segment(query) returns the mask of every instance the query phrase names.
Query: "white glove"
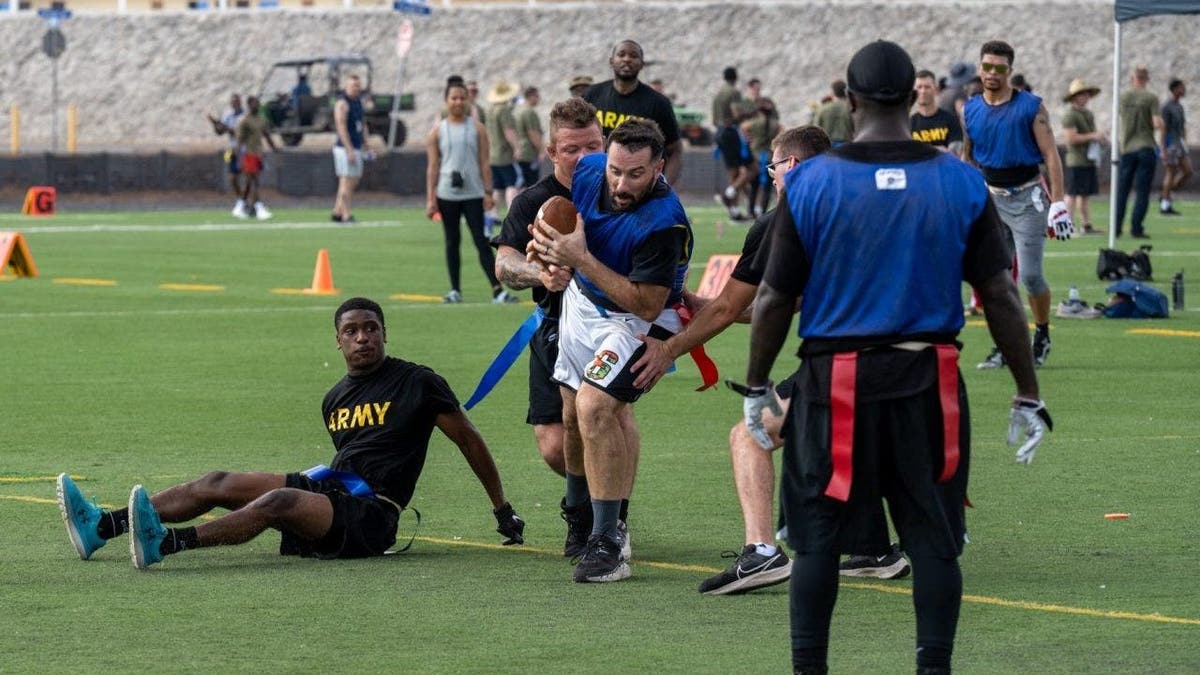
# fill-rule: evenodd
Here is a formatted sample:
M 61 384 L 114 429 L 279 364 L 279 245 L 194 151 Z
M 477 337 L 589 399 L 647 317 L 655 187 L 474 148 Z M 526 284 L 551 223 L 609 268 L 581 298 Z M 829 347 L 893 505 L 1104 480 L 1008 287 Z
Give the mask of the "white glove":
M 1023 464 L 1030 464 L 1047 431 L 1052 431 L 1053 423 L 1043 401 L 1020 398 L 1014 398 L 1010 416 L 1010 424 L 1006 443 L 1013 447 L 1020 439 L 1023 430 L 1026 435 L 1026 440 L 1016 451 L 1016 462 Z
M 1061 201 L 1051 203 L 1047 216 L 1047 233 L 1049 237 L 1060 240 L 1069 240 L 1074 233 L 1074 226 L 1068 209 L 1065 203 Z

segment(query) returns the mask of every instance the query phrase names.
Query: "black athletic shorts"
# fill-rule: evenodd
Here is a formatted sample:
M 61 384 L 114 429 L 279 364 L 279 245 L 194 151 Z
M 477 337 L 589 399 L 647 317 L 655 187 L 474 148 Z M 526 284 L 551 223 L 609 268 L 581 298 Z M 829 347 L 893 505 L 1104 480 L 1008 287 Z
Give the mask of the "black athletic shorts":
M 504 190 L 511 187 L 522 187 L 516 165 L 508 164 L 510 165 L 491 165 L 493 183 L 492 190 Z
M 526 422 L 531 425 L 555 424 L 562 423 L 562 401 L 560 389 L 561 385 L 552 379 L 554 367 L 558 352 L 558 319 L 546 318 L 530 340 L 529 379 L 529 405 Z
M 288 473 L 286 477 L 286 487 L 326 495 L 333 506 L 333 523 L 328 533 L 318 541 L 305 540 L 285 531 L 281 539 L 280 555 L 299 555 L 303 557 L 336 558 L 357 558 L 381 555 L 395 544 L 399 515 L 397 506 L 386 500 L 354 496 L 347 492 L 343 484 L 336 479 L 314 480 L 300 473 Z
M 779 397 L 785 399 L 789 399 L 794 396 L 797 386 L 796 380 L 799 375 L 799 370 L 790 375 L 786 378 L 775 385 L 776 392 Z
M 1065 187 L 1065 194 L 1073 196 L 1091 196 L 1099 193 L 1098 173 L 1095 166 L 1085 166 L 1083 167 L 1064 167 Z
M 716 138 L 716 142 L 725 165 L 729 170 L 752 164 L 752 159 L 736 126 L 730 125 L 719 130 Z
M 841 502 L 823 495 L 833 471 L 830 454 L 830 406 L 826 403 L 814 403 L 798 388 L 784 425 L 784 450 L 781 503 L 788 530 L 788 544 L 799 553 L 883 554 L 891 548 L 882 500 L 886 499 L 903 551 L 948 559 L 960 555 L 966 533 L 964 508 L 969 472 L 970 425 L 965 386 L 959 379 L 960 431 L 960 456 L 957 474 L 946 483 L 935 483 L 943 465 L 942 413 L 937 383 L 907 397 L 856 403 L 852 484 L 848 502 Z
M 517 165 L 520 172 L 521 185 L 525 187 L 530 187 L 539 181 L 540 177 L 540 166 L 532 162 L 528 162 L 518 161 Z

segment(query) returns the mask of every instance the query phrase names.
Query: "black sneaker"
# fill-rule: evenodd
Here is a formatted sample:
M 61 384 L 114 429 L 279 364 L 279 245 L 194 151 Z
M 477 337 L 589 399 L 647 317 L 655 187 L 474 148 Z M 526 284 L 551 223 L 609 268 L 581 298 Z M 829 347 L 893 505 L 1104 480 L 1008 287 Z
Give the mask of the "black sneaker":
M 883 579 L 898 579 L 906 576 L 911 572 L 911 567 L 897 545 L 893 544 L 890 552 L 882 556 L 862 555 L 851 556 L 839 565 L 839 574 L 843 576 L 860 577 L 871 577 Z
M 335 213 L 332 213 L 330 219 L 333 222 L 339 223 L 343 222 L 341 216 Z
M 593 521 L 593 514 L 590 502 L 585 502 L 575 507 L 566 507 L 564 498 L 560 503 L 562 519 L 567 523 L 567 531 L 563 554 L 567 558 L 575 558 L 583 556 L 592 527 Z
M 1051 342 L 1048 333 L 1035 332 L 1032 345 L 1033 354 L 1035 367 L 1041 367 L 1045 362 L 1051 350 Z
M 1182 215 L 1181 213 L 1173 208 L 1173 206 L 1163 209 L 1160 208 L 1160 215 L 1172 215 L 1176 216 L 1178 215 Z
M 792 562 L 780 548 L 774 555 L 766 556 L 758 553 L 754 544 L 747 544 L 739 554 L 728 550 L 721 557 L 737 557 L 736 562 L 724 571 L 703 581 L 699 587 L 699 593 L 707 595 L 741 594 L 752 590 L 785 582 L 790 578 Z
M 602 534 L 594 534 L 588 538 L 585 550 L 578 560 L 573 575 L 574 581 L 580 583 L 598 583 L 620 581 L 631 577 L 631 569 L 628 563 L 620 554 L 621 544 Z

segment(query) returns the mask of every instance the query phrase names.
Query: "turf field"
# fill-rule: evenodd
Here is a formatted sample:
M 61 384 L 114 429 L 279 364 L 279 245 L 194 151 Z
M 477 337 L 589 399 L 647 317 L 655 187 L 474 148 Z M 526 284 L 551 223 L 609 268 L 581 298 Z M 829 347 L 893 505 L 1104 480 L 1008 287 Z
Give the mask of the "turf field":
M 136 482 L 154 491 L 213 469 L 290 471 L 329 461 L 332 450 L 318 410 L 322 395 L 345 371 L 334 341 L 331 313 L 341 299 L 358 294 L 376 298 L 386 310 L 390 353 L 437 368 L 464 400 L 498 348 L 529 311 L 529 306 L 492 306 L 469 244 L 463 245 L 465 304 L 447 307 L 441 231 L 414 209 L 363 210 L 353 228 L 327 223 L 327 210 L 279 210 L 271 223 L 236 222 L 226 212 L 66 213 L 47 219 L 0 216 L 0 229 L 24 231 L 42 276 L 0 283 L 0 672 L 250 671 L 778 673 L 790 668 L 786 585 L 740 597 L 702 598 L 696 584 L 728 563 L 721 550 L 741 548 L 741 520 L 730 476 L 726 438 L 741 404 L 729 391 L 693 392 L 699 377 L 688 361 L 637 406 L 644 449 L 631 515 L 635 577 L 617 585 L 576 585 L 561 554 L 560 480 L 542 465 L 525 424 L 525 358 L 471 417 L 491 443 L 510 499 L 528 523 L 525 547 L 500 548 L 487 500 L 456 449 L 437 433 L 413 504 L 424 516 L 412 551 L 383 559 L 331 562 L 279 558 L 273 533 L 244 546 L 183 553 L 144 573 L 133 570 L 123 538 L 81 563 L 68 542 L 54 500 L 53 476 L 68 470 L 104 505 L 122 505 Z M 960 673 L 1194 673 L 1200 671 L 1200 591 L 1196 591 L 1196 478 L 1200 473 L 1200 312 L 1192 309 L 1159 321 L 1054 321 L 1053 354 L 1038 375 L 1057 427 L 1030 467 L 1019 466 L 1003 441 L 1012 386 L 1008 373 L 973 369 L 990 347 L 981 320 L 964 328 L 964 368 L 974 415 L 969 545 L 963 559 L 966 594 L 954 663 Z M 830 656 L 833 673 L 911 673 L 914 625 L 907 581 L 842 583 Z M 1185 268 L 1192 307 L 1200 307 L 1200 203 L 1182 203 L 1180 218 L 1149 217 L 1157 285 L 1170 295 L 1170 274 Z M 1104 299 L 1094 268 L 1101 237 L 1048 243 L 1048 274 L 1058 303 L 1074 283 L 1089 303 Z M 717 209 L 696 207 L 697 259 L 741 249 L 741 227 L 716 237 Z M 736 325 L 709 346 L 725 377 L 744 376 L 748 330 Z M 329 249 L 337 297 L 273 293 L 307 287 L 320 248 Z M 780 377 L 795 366 L 793 338 L 775 370 Z

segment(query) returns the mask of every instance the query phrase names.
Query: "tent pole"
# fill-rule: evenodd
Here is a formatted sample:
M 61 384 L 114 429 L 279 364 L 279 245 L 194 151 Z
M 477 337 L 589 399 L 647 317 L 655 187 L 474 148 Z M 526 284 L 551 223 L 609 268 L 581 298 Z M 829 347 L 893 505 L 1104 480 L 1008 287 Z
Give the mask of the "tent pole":
M 1111 125 L 1110 148 L 1110 210 L 1108 234 L 1108 248 L 1115 248 L 1117 221 L 1117 213 L 1119 166 L 1119 116 L 1121 53 L 1122 49 L 1121 32 L 1121 22 L 1114 20 L 1114 40 Z

